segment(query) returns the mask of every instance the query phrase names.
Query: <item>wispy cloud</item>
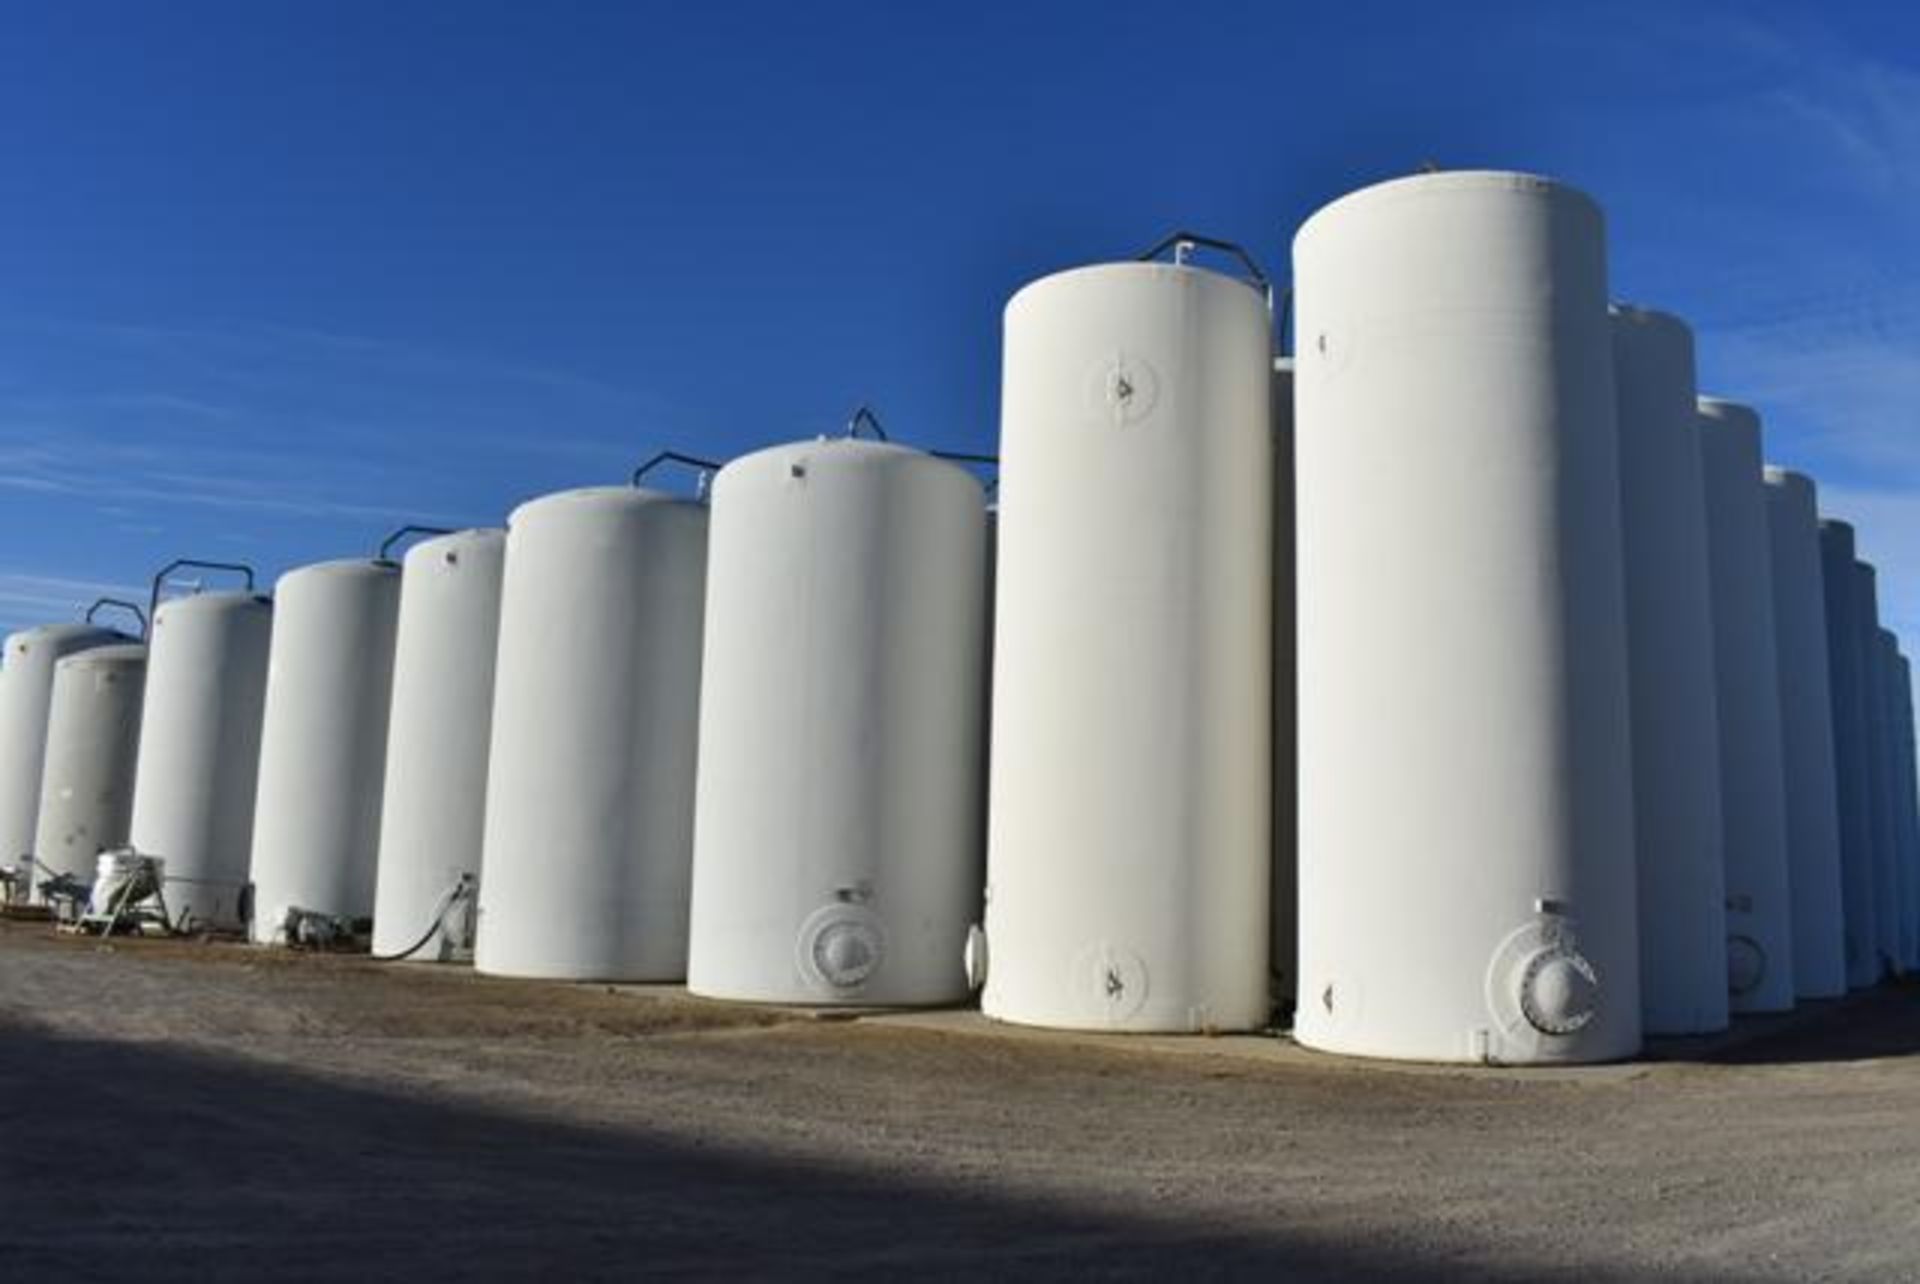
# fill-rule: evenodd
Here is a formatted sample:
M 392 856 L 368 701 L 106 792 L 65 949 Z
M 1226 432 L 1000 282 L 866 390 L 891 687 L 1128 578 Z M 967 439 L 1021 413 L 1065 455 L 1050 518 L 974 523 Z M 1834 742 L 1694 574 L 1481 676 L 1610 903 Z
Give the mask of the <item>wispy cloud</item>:
M 101 580 L 41 575 L 0 569 L 0 633 L 54 621 L 77 620 L 90 604 L 104 596 L 144 602 L 148 593 L 147 587 Z

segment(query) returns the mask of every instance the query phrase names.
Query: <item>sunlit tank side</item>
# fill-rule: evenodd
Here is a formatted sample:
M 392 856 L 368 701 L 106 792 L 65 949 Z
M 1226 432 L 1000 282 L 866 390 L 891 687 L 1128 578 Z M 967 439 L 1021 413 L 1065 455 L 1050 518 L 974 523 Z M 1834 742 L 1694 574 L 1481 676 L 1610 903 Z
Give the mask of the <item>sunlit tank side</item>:
M 1876 982 L 1886 976 L 1895 963 L 1897 934 L 1897 887 L 1892 767 L 1890 753 L 1888 685 L 1883 653 L 1879 644 L 1880 616 L 1876 567 L 1858 559 L 1854 568 L 1856 620 L 1861 656 L 1867 775 L 1873 857 L 1873 967 Z
M 1796 996 L 1826 999 L 1844 994 L 1847 989 L 1839 817 L 1823 583 L 1815 488 L 1810 478 L 1790 470 L 1768 466 L 1764 474 L 1777 657 L 1789 860 L 1790 915 Z
M 1677 316 L 1619 304 L 1611 312 L 1620 453 L 1643 1023 L 1646 1034 L 1679 1035 L 1719 1031 L 1729 1024 L 1725 894 L 1712 619 L 1692 331 Z
M 385 768 L 372 943 L 374 954 L 444 960 L 470 956 L 471 883 L 480 870 L 505 540 L 503 529 L 472 529 L 424 540 L 410 548 L 403 563 Z
M 708 519 L 706 505 L 647 488 L 603 487 L 557 493 L 522 504 L 508 519 L 475 960 L 479 971 L 501 975 L 584 980 L 669 981 L 685 977 Z
M 1272 798 L 1271 694 L 1272 350 L 1270 313 L 1263 292 L 1229 276 L 1180 264 L 1133 262 L 1066 270 L 1025 286 L 1006 306 L 983 1013 L 996 1020 L 1043 1026 L 1149 1033 L 1247 1029 L 1267 1022 Z
M 289 912 L 297 910 L 356 923 L 372 916 L 400 574 L 397 566 L 382 560 L 329 561 L 292 570 L 277 580 L 250 867 L 253 887 L 251 934 L 257 943 L 284 944 Z
M 1790 873 L 1777 654 L 1759 415 L 1748 406 L 1705 396 L 1699 400 L 1714 635 L 1727 905 L 1727 977 L 1732 1010 L 1737 1013 L 1786 1011 L 1795 1003 Z
M 176 926 L 234 931 L 244 928 L 243 893 L 248 882 L 273 616 L 271 599 L 251 592 L 206 592 L 162 602 L 153 613 L 141 738 L 130 829 L 132 847 L 164 861 L 166 904 Z
M 985 854 L 980 828 L 985 522 L 980 482 L 957 465 L 884 441 L 828 439 L 765 449 L 729 463 L 714 480 L 702 683 L 688 985 L 697 994 L 739 1000 L 808 1004 L 925 1005 L 958 1002 L 969 989 L 961 962 L 969 928 L 978 918 Z
M 1585 194 L 1548 179 L 1517 173 L 1457 172 L 1398 179 L 1345 196 L 1313 215 L 1294 239 L 1300 816 L 1301 994 L 1293 1028 L 1302 1044 L 1333 1052 L 1411 1060 L 1528 1063 L 1592 1062 L 1631 1056 L 1642 1042 L 1618 451 L 1603 214 Z
M 1885 760 L 1887 825 L 1887 868 L 1879 885 L 1890 909 L 1881 927 L 1883 952 L 1888 969 L 1897 975 L 1906 971 L 1906 919 L 1910 892 L 1904 815 L 1905 787 L 1902 777 L 1902 751 L 1898 726 L 1898 648 L 1896 636 L 1886 627 L 1877 627 L 1872 640 L 1877 650 L 1877 679 L 1880 685 L 1881 725 L 1879 729 L 1880 751 Z
M 147 647 L 135 643 L 85 648 L 58 661 L 51 691 L 43 777 L 33 854 L 41 874 L 67 874 L 87 885 L 93 881 L 100 853 L 127 846 L 147 661 Z
M 11 867 L 31 853 L 35 842 L 55 666 L 64 657 L 89 648 L 130 642 L 126 635 L 87 623 L 45 625 L 21 630 L 6 637 L 0 660 L 0 862 Z
M 1859 638 L 1854 530 L 1847 522 L 1823 518 L 1820 523 L 1821 556 L 1840 830 L 1844 944 L 1849 989 L 1871 986 L 1877 978 L 1874 934 L 1872 804 L 1870 792 L 1862 646 Z
M 1904 653 L 1895 652 L 1895 688 L 1892 712 L 1895 745 L 1898 759 L 1896 802 L 1902 841 L 1903 873 L 1901 909 L 1904 967 L 1909 972 L 1920 969 L 1920 765 L 1916 765 L 1911 665 Z

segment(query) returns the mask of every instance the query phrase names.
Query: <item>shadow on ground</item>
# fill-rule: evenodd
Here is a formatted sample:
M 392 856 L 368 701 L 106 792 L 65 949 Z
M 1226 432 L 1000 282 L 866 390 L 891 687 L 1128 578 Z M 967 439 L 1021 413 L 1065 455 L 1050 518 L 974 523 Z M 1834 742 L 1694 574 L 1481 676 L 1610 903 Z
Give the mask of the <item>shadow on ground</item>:
M 0 1237 L 0 1277 L 8 1280 L 401 1279 L 628 1279 L 669 1273 L 768 1276 L 867 1275 L 1190 1276 L 1412 1281 L 1542 1278 L 1541 1269 L 1488 1270 L 1482 1245 L 1451 1259 L 1377 1243 L 1339 1244 L 1292 1231 L 1238 1228 L 1018 1198 L 994 1189 L 991 1179 L 939 1184 L 514 1115 L 395 1089 L 356 1086 L 236 1058 L 187 1052 L 152 1043 L 80 1041 L 0 1022 L 0 1193 L 9 1209 Z M 1581 1269 L 1578 1279 L 1607 1280 L 1607 1273 Z
M 1738 1016 L 1730 1032 L 1715 1037 L 1650 1039 L 1644 1058 L 1650 1061 L 1681 1061 L 1733 1066 L 1843 1063 L 1920 1054 L 1920 982 L 1908 978 L 1836 999 L 1804 1002 L 1789 1014 Z

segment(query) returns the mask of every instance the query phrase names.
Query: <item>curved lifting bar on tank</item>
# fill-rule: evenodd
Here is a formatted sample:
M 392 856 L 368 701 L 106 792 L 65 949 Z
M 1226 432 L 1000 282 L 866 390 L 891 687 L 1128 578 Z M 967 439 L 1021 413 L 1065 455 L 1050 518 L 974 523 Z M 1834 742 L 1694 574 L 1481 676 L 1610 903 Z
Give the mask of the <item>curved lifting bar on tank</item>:
M 139 623 L 138 637 L 144 641 L 147 633 L 148 618 L 139 605 L 129 600 L 111 597 L 102 597 L 95 600 L 89 607 L 84 616 L 85 623 L 94 624 L 96 616 L 102 608 L 110 606 L 120 608 L 131 614 Z
M 848 420 L 844 434 L 851 439 L 859 437 L 863 428 L 869 431 L 876 440 L 883 442 L 891 440 L 870 404 L 862 403 L 855 410 Z
M 1250 253 L 1238 243 L 1181 230 L 1172 233 L 1138 256 L 1136 261 L 1145 262 L 1156 261 L 1171 250 L 1175 264 L 1185 265 L 1195 249 L 1209 249 L 1236 259 L 1243 268 L 1250 283 L 1260 291 L 1271 314 L 1274 306 L 1274 288 L 1271 280 Z
M 696 497 L 705 500 L 712 475 L 724 467 L 720 462 L 671 450 L 662 450 L 636 467 L 631 476 L 631 484 L 636 487 L 640 486 L 647 475 L 656 468 L 668 464 L 676 464 L 697 470 Z
M 435 536 L 455 533 L 454 529 L 426 525 L 408 524 L 400 527 L 389 534 L 379 545 L 374 561 L 393 564 L 392 549 L 405 538 L 415 535 Z
M 172 561 L 160 569 L 152 578 L 146 619 L 151 620 L 157 615 L 160 598 L 168 578 L 176 571 L 185 568 L 192 568 L 233 572 L 244 577 L 244 592 L 254 593 L 256 580 L 255 570 L 250 564 L 231 562 L 221 562 L 190 558 L 180 558 Z

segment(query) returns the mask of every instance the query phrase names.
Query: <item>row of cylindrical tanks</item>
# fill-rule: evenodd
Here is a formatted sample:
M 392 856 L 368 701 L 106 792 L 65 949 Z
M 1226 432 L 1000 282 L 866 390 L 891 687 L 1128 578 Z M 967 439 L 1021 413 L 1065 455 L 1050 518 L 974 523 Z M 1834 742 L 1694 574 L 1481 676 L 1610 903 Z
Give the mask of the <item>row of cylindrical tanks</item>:
M 1293 242 L 1296 356 L 1276 360 L 1273 291 L 1250 260 L 1230 276 L 1189 261 L 1226 244 L 1181 234 L 1143 258 L 1047 276 L 1007 305 L 997 496 L 959 461 L 889 443 L 869 415 L 845 435 L 764 449 L 719 467 L 708 496 L 636 484 L 565 492 L 523 504 L 500 530 L 450 532 L 386 557 L 293 570 L 269 600 L 246 591 L 176 597 L 154 610 L 142 704 L 136 651 L 118 636 L 64 626 L 14 636 L 0 672 L 0 839 L 49 868 L 74 868 L 120 840 L 165 860 L 173 916 L 295 942 L 317 921 L 370 919 L 377 955 L 460 957 L 495 975 L 669 982 L 720 998 L 819 1004 L 944 1004 L 979 988 L 986 1015 L 1016 1023 L 1123 1031 L 1249 1030 L 1291 1002 L 1297 1039 L 1327 1051 L 1427 1060 L 1572 1062 L 1632 1056 L 1645 1035 L 1714 1032 L 1736 1012 L 1779 1011 L 1920 965 L 1920 840 L 1909 672 L 1845 522 L 1820 519 L 1811 480 L 1763 464 L 1757 412 L 1696 392 L 1692 333 L 1672 315 L 1610 303 L 1602 213 L 1581 193 L 1529 174 L 1431 173 L 1354 192 L 1316 213 Z M 127 820 L 75 827 L 69 800 L 118 790 Z

